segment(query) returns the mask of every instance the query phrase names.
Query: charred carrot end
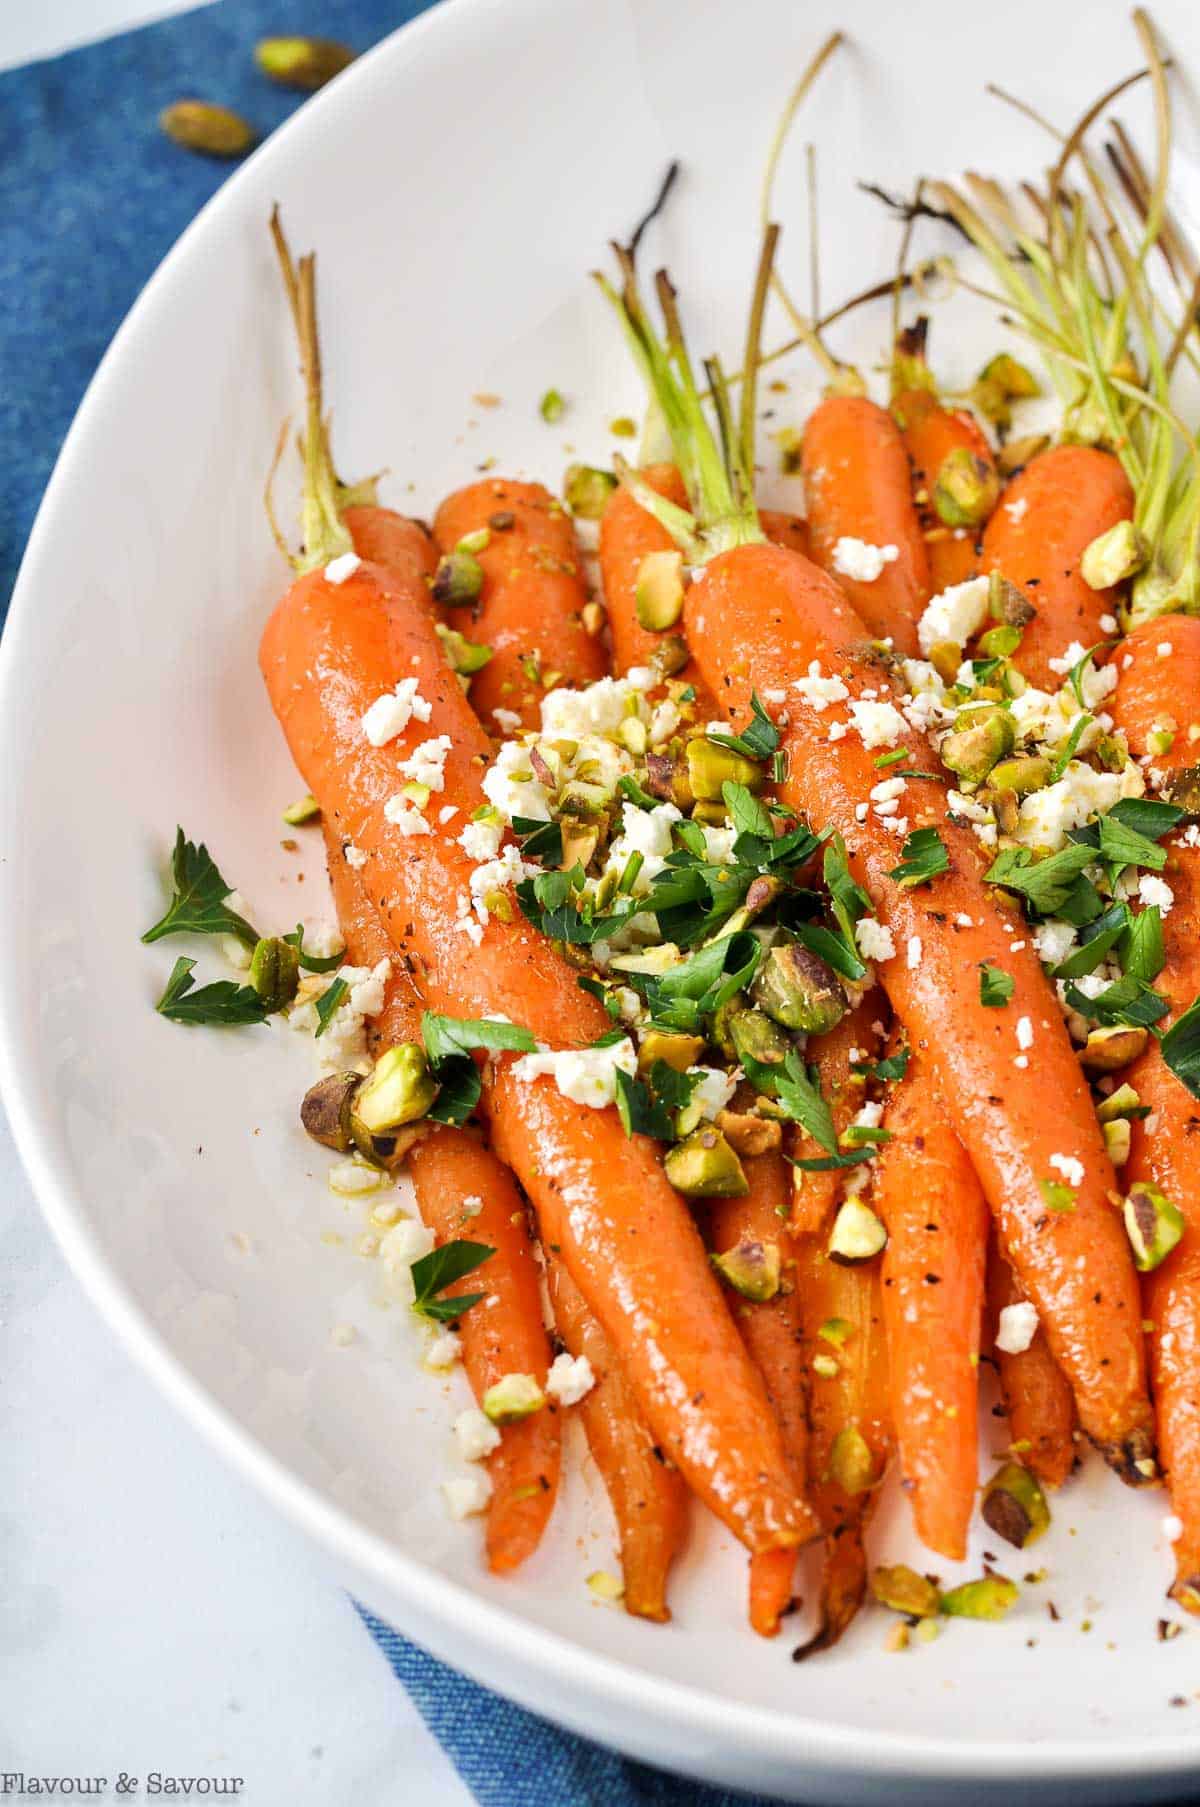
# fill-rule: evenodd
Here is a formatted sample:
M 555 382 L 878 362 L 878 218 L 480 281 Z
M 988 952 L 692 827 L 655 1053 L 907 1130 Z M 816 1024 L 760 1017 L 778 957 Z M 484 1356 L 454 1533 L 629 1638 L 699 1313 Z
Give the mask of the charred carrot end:
M 795 1551 L 784 1550 L 751 1557 L 749 1563 L 749 1618 L 752 1629 L 763 1638 L 773 1638 L 778 1634 L 781 1620 L 794 1604 L 793 1590 L 796 1562 Z
M 863 1524 L 858 1517 L 845 1523 L 825 1540 L 818 1628 L 811 1637 L 792 1652 L 793 1661 L 802 1662 L 835 1645 L 852 1622 L 866 1597 L 868 1573 Z

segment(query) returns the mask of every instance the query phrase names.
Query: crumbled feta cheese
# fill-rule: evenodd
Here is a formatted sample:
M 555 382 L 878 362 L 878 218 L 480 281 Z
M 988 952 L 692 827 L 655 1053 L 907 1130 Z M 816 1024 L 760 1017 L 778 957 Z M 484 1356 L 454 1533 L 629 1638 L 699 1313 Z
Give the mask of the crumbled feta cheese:
M 894 545 L 877 546 L 851 536 L 842 536 L 835 544 L 832 562 L 834 571 L 855 581 L 869 583 L 876 581 L 886 566 L 899 559 L 899 548 Z
M 366 853 L 351 842 L 345 844 L 343 851 L 346 862 L 353 870 L 360 870 L 365 866 L 367 858 Z
M 1053 1152 L 1049 1158 L 1049 1166 L 1057 1172 L 1073 1187 L 1079 1187 L 1083 1183 L 1085 1171 L 1083 1163 L 1076 1157 Z
M 865 822 L 869 813 L 869 804 L 866 802 L 861 802 L 855 805 L 855 817 L 858 822 Z
M 1024 1070 L 1028 1068 L 1029 1064 L 1028 1056 L 1024 1054 L 1020 1054 L 1014 1058 L 1013 1065 L 1019 1069 Z
M 499 850 L 503 836 L 503 826 L 499 823 L 486 820 L 468 822 L 457 837 L 458 843 L 472 860 L 481 863 L 494 858 Z
M 519 817 L 548 822 L 551 818 L 548 789 L 534 777 L 530 763 L 528 746 L 519 741 L 510 741 L 502 745 L 495 759 L 484 774 L 481 786 L 489 802 L 509 821 Z M 580 693 L 563 692 L 568 696 Z
M 327 1180 L 330 1189 L 340 1196 L 351 1197 L 368 1194 L 379 1190 L 384 1178 L 379 1170 L 361 1162 L 352 1159 L 337 1163 L 328 1171 Z
M 637 668 L 620 678 L 605 677 L 582 689 L 556 688 L 545 695 L 541 704 L 542 733 L 551 739 L 580 739 L 587 734 L 610 735 L 616 732 L 625 718 L 631 713 L 630 703 L 637 707 L 646 691 L 657 681 L 653 673 Z
M 483 1211 L 484 1202 L 481 1196 L 472 1194 L 464 1197 L 462 1201 L 461 1210 L 464 1218 L 475 1218 Z
M 498 706 L 492 709 L 492 716 L 496 724 L 505 734 L 510 736 L 516 734 L 522 727 L 522 718 L 518 712 Z
M 729 1104 L 741 1075 L 738 1069 L 728 1072 L 719 1068 L 697 1066 L 688 1069 L 689 1075 L 698 1080 L 691 1096 L 691 1103 L 699 1107 L 702 1117 L 708 1120 L 713 1119 Z
M 948 642 L 962 648 L 979 631 L 987 617 L 989 588 L 989 578 L 978 577 L 948 588 L 932 599 L 926 607 L 918 623 L 918 639 L 922 653 L 928 656 L 935 645 Z
M 883 779 L 873 786 L 870 792 L 870 798 L 878 804 L 898 799 L 905 791 L 907 787 L 905 779 L 898 777 Z
M 427 1255 L 434 1249 L 436 1240 L 433 1232 L 416 1218 L 401 1218 L 381 1239 L 379 1253 L 385 1269 L 397 1272 L 410 1269 L 413 1263 Z
M 427 786 L 430 791 L 443 791 L 445 784 L 444 766 L 452 744 L 450 736 L 440 735 L 420 743 L 400 765 L 401 774 L 412 781 Z
M 1099 627 L 1106 634 L 1116 634 L 1119 626 L 1117 618 L 1109 612 L 1099 617 Z
M 1132 763 L 1119 773 L 1097 771 L 1082 762 L 1071 760 L 1062 779 L 1022 799 L 1014 837 L 1027 846 L 1055 851 L 1063 846 L 1069 833 L 1109 809 L 1121 798 L 1143 794 L 1145 786 L 1141 771 Z
M 736 829 L 703 824 L 702 829 L 704 838 L 706 859 L 713 864 L 724 864 L 732 860 L 733 845 L 737 837 Z
M 1028 498 L 1023 496 L 1015 500 L 1003 504 L 1005 510 L 1013 524 L 1018 524 L 1023 520 L 1028 508 Z
M 564 1096 L 579 1104 L 601 1109 L 613 1104 L 616 1096 L 616 1072 L 623 1071 L 632 1078 L 636 1074 L 637 1056 L 632 1040 L 626 1038 L 607 1047 L 566 1050 L 541 1049 L 535 1053 L 522 1056 L 512 1066 L 512 1077 L 519 1082 L 528 1083 L 543 1075 L 551 1078 Z
M 568 1353 L 562 1352 L 556 1357 L 549 1370 L 544 1391 L 565 1406 L 576 1404 L 595 1386 L 596 1377 L 586 1354 L 573 1359 Z
M 819 661 L 814 660 L 810 663 L 807 675 L 795 681 L 794 688 L 815 711 L 821 712 L 834 703 L 840 702 L 849 696 L 848 687 L 839 676 L 826 677 L 822 675 Z
M 442 1483 L 442 1490 L 448 1510 L 457 1522 L 485 1511 L 490 1500 L 492 1489 L 490 1478 L 485 1471 L 479 1470 L 467 1476 L 450 1480 Z
M 474 1406 L 465 1409 L 455 1417 L 453 1428 L 461 1455 L 467 1462 L 480 1462 L 499 1447 L 502 1439 L 499 1430 L 478 1407 Z
M 458 806 L 450 805 L 443 805 L 438 812 L 438 824 L 445 827 L 456 815 L 460 813 Z
M 682 718 L 679 709 L 673 701 L 668 698 L 659 703 L 652 712 L 649 728 L 649 738 L 651 746 L 658 746 L 670 739 L 679 726 Z
M 490 893 L 504 890 L 539 872 L 540 867 L 524 860 L 516 844 L 507 844 L 495 858 L 475 867 L 470 876 L 470 889 L 475 912 L 482 922 L 488 921 L 487 897 Z
M 398 793 L 385 802 L 384 814 L 387 821 L 399 830 L 400 834 L 405 838 L 431 835 L 433 831 L 429 822 L 402 794 Z
M 1021 1301 L 1005 1307 L 1000 1311 L 995 1341 L 995 1345 L 1001 1352 L 1013 1354 L 1022 1353 L 1030 1347 L 1038 1328 L 1038 1317 L 1035 1307 L 1029 1302 Z
M 1018 1046 L 1022 1051 L 1026 1051 L 1033 1045 L 1034 1035 L 1031 1019 L 1026 1015 L 1019 1018 L 1016 1025 L 1016 1038 Z
M 408 677 L 398 682 L 393 693 L 382 695 L 372 703 L 362 718 L 362 730 L 371 746 L 382 747 L 395 738 L 407 727 L 410 720 L 429 722 L 431 715 L 432 704 L 420 695 L 416 678 Z
M 877 702 L 857 700 L 850 703 L 850 712 L 854 726 L 868 750 L 895 746 L 905 730 L 905 720 L 898 708 L 890 702 Z
M 663 869 L 673 846 L 672 825 L 682 819 L 680 810 L 668 801 L 648 810 L 627 801 L 622 808 L 622 831 L 610 845 L 606 866 L 620 873 L 633 853 L 640 853 L 644 858 L 634 885 L 634 893 L 647 891 L 652 881 Z
M 339 586 L 346 582 L 360 568 L 362 561 L 355 553 L 348 552 L 328 562 L 324 570 L 325 579 L 334 586 Z
M 1169 914 L 1175 900 L 1173 889 L 1160 877 L 1152 873 L 1145 873 L 1140 876 L 1138 882 L 1138 895 L 1142 903 L 1147 906 L 1158 906 L 1163 919 Z
M 1035 926 L 1032 931 L 1034 941 L 1040 961 L 1046 965 L 1057 965 L 1063 960 L 1077 939 L 1077 932 L 1075 926 L 1063 920 L 1049 918 Z
M 850 731 L 850 724 L 842 721 L 835 721 L 830 724 L 827 733 L 827 738 L 831 743 L 839 741 L 847 736 Z
M 1170 1514 L 1163 1517 L 1161 1527 L 1164 1538 L 1171 1543 L 1178 1542 L 1182 1537 L 1184 1528 L 1182 1520 L 1176 1515 Z
M 883 961 L 893 958 L 896 953 L 895 941 L 890 929 L 873 917 L 867 916 L 858 921 L 855 926 L 855 942 L 860 955 L 864 961 Z
M 1172 655 L 1173 649 L 1172 643 L 1168 641 L 1158 643 L 1156 648 L 1157 656 L 1163 659 L 1168 658 Z
M 908 970 L 913 971 L 919 967 L 923 954 L 923 943 L 920 937 L 915 935 L 908 938 L 906 952 L 906 961 Z
M 974 926 L 973 918 L 968 914 L 964 912 L 958 912 L 955 917 L 955 925 L 964 928 L 970 928 Z
M 425 1366 L 436 1371 L 446 1370 L 457 1364 L 461 1358 L 462 1351 L 460 1337 L 453 1330 L 446 1330 L 435 1336 L 426 1347 L 424 1358 Z
M 339 926 L 331 920 L 323 920 L 305 925 L 303 939 L 305 951 L 314 958 L 325 960 L 341 953 L 344 947 L 344 940 Z M 231 896 L 227 901 L 231 908 L 238 909 Z
M 878 1128 L 882 1122 L 884 1113 L 884 1106 L 882 1102 L 874 1101 L 868 1101 L 860 1109 L 853 1120 L 854 1126 L 861 1128 Z
M 465 894 L 460 893 L 456 901 L 456 917 L 454 926 L 456 931 L 467 936 L 476 947 L 482 944 L 484 932 L 483 925 L 472 912 L 471 899 Z

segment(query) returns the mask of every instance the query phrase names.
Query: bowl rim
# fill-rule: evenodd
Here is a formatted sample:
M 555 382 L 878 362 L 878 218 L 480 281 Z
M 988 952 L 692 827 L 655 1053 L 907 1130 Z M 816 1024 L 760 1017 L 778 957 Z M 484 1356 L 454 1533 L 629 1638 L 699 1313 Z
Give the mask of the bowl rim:
M 718 1714 L 723 1759 L 761 1757 L 853 1776 L 937 1781 L 1086 1780 L 1100 1776 L 1166 1777 L 1200 1763 L 1200 1736 L 1092 1742 L 1083 1738 L 1055 1739 L 1032 1745 L 993 1740 L 974 1742 L 841 1725 L 740 1702 L 602 1655 L 477 1594 L 370 1529 L 293 1471 L 217 1400 L 177 1356 L 109 1262 L 89 1221 L 87 1198 L 63 1159 L 26 1073 L 37 1068 L 37 1044 L 24 1042 L 8 989 L 0 986 L 0 1091 L 18 1152 L 36 1199 L 71 1270 L 132 1359 L 211 1448 L 313 1542 L 421 1622 L 420 1642 L 489 1688 L 528 1707 L 513 1691 L 514 1668 L 551 1677 L 570 1673 L 573 1687 L 614 1726 L 651 1717 L 679 1740 L 692 1735 L 701 1749 L 710 1744 Z M 281 125 L 216 191 L 176 240 L 124 317 L 82 397 L 40 503 L 20 567 L 0 645 L 0 763 L 4 758 L 10 696 L 21 680 L 24 646 L 38 632 L 35 607 L 43 545 L 54 530 L 60 492 L 85 456 L 92 423 L 135 362 L 142 321 L 168 302 L 195 249 L 242 190 L 319 133 L 325 113 L 353 106 L 359 87 L 376 78 L 383 66 L 413 54 L 424 40 L 449 31 L 469 34 L 471 16 L 490 7 L 490 0 L 440 0 L 389 34 Z M 0 946 L 14 946 L 18 901 L 14 862 L 0 863 Z M 531 14 L 563 0 L 521 0 Z

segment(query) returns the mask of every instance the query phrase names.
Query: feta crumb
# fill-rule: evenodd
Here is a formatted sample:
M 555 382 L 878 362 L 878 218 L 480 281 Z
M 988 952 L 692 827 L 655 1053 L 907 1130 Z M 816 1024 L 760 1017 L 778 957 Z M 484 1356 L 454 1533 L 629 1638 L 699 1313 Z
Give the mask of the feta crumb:
M 408 838 L 432 835 L 431 825 L 421 812 L 417 809 L 401 794 L 397 794 L 385 801 L 384 814 L 387 821 L 399 830 L 401 836 Z
M 866 821 L 869 811 L 869 804 L 866 802 L 862 802 L 855 805 L 855 817 L 857 821 L 861 823 Z
M 651 883 L 663 870 L 673 847 L 672 826 L 681 819 L 681 811 L 673 804 L 667 801 L 648 810 L 626 801 L 622 807 L 622 832 L 611 842 L 606 865 L 620 874 L 634 851 L 643 856 L 634 887 L 635 894 L 649 889 Z
M 345 844 L 343 851 L 346 863 L 353 870 L 360 870 L 366 865 L 367 854 L 351 842 Z
M 461 1208 L 463 1217 L 467 1219 L 477 1217 L 483 1210 L 484 1202 L 481 1196 L 472 1194 L 464 1197 Z
M 1170 1514 L 1163 1517 L 1161 1527 L 1163 1535 L 1168 1542 L 1175 1543 L 1182 1537 L 1184 1528 L 1182 1521 L 1177 1515 Z
M 918 936 L 912 936 L 908 939 L 906 951 L 906 961 L 908 970 L 913 971 L 919 967 L 923 953 L 923 946 L 922 939 Z
M 860 956 L 865 960 L 883 961 L 895 957 L 896 951 L 894 938 L 890 929 L 873 917 L 864 917 L 855 924 L 855 941 Z
M 1029 1065 L 1028 1055 L 1020 1054 L 1014 1058 L 1013 1065 L 1019 1069 L 1026 1070 Z
M 1172 655 L 1173 649 L 1172 643 L 1168 641 L 1159 642 L 1156 648 L 1156 652 L 1158 657 L 1163 659 L 1168 658 Z
M 392 1289 L 400 1296 L 412 1297 L 411 1268 L 416 1261 L 431 1253 L 435 1245 L 435 1236 L 421 1222 L 412 1218 L 403 1218 L 380 1239 L 379 1254 L 385 1276 Z
M 1018 1046 L 1022 1051 L 1026 1051 L 1033 1045 L 1034 1035 L 1031 1019 L 1027 1015 L 1019 1018 L 1016 1025 L 1016 1038 Z
M 471 900 L 467 894 L 461 892 L 456 901 L 456 918 L 454 926 L 456 931 L 466 935 L 475 946 L 480 946 L 483 940 L 484 926 L 472 912 Z
M 522 727 L 522 718 L 518 712 L 498 706 L 493 708 L 492 713 L 493 718 L 498 727 L 507 735 L 516 734 Z
M 882 780 L 871 788 L 870 795 L 871 799 L 877 803 L 885 803 L 899 798 L 907 788 L 906 780 L 901 777 L 895 777 Z
M 583 1355 L 573 1359 L 569 1353 L 563 1352 L 556 1357 L 549 1370 L 545 1388 L 545 1392 L 565 1406 L 576 1404 L 595 1386 L 596 1378 L 588 1357 Z
M 468 821 L 456 839 L 458 843 L 473 861 L 482 863 L 494 859 L 499 850 L 503 836 L 503 827 L 499 822 L 481 821 Z
M 1044 965 L 1057 965 L 1063 960 L 1077 939 L 1077 931 L 1071 923 L 1062 920 L 1050 918 L 1036 925 L 1032 932 L 1039 958 Z
M 973 918 L 968 914 L 964 912 L 959 912 L 954 918 L 956 926 L 966 928 L 970 928 L 974 926 Z
M 457 1521 L 484 1512 L 490 1500 L 492 1489 L 490 1479 L 485 1471 L 480 1470 L 467 1476 L 450 1480 L 442 1483 L 442 1490 L 450 1515 Z
M 1169 914 L 1175 900 L 1173 889 L 1160 877 L 1152 873 L 1147 873 L 1140 876 L 1138 882 L 1138 895 L 1142 903 L 1147 906 L 1158 906 L 1163 919 Z
M 460 1361 L 462 1352 L 460 1338 L 454 1331 L 446 1330 L 434 1337 L 425 1350 L 424 1361 L 426 1367 L 438 1371 L 450 1369 Z
M 855 581 L 869 583 L 876 581 L 886 566 L 899 559 L 899 548 L 894 545 L 877 546 L 851 536 L 842 536 L 835 544 L 832 562 L 834 571 Z
M 460 1412 L 454 1420 L 453 1428 L 460 1452 L 467 1462 L 480 1462 L 501 1445 L 500 1431 L 476 1405 Z
M 1028 498 L 1021 497 L 1013 501 L 1007 502 L 1003 505 L 1013 525 L 1018 524 L 1023 520 L 1028 508 Z
M 842 701 L 848 697 L 849 689 L 839 676 L 823 677 L 819 661 L 814 660 L 810 663 L 807 675 L 795 681 L 794 688 L 815 711 L 821 712 L 834 703 Z
M 658 680 L 655 674 L 646 668 L 633 668 L 622 678 L 604 677 L 582 689 L 556 688 L 546 693 L 541 704 L 542 733 L 548 738 L 579 740 L 588 735 L 611 735 L 616 733 L 632 706 L 640 705 L 645 691 L 651 689 Z
M 496 757 L 483 775 L 482 788 L 489 802 L 509 821 L 519 817 L 548 822 L 551 818 L 548 789 L 534 777 L 530 766 L 528 745 L 517 741 L 508 741 L 502 745 Z
M 1117 618 L 1109 612 L 1099 617 L 1099 627 L 1105 634 L 1115 634 L 1118 630 L 1119 624 Z
M 854 726 L 868 751 L 882 746 L 894 747 L 905 730 L 906 724 L 903 715 L 892 703 L 857 700 L 849 704 Z
M 341 586 L 360 568 L 362 561 L 355 553 L 349 552 L 333 559 L 325 565 L 324 574 L 327 581 L 335 586 Z
M 1083 1183 L 1085 1171 L 1082 1161 L 1075 1157 L 1054 1152 L 1049 1158 L 1049 1166 L 1062 1175 L 1070 1186 L 1078 1188 Z
M 456 815 L 460 813 L 458 806 L 450 805 L 444 805 L 439 809 L 438 816 L 438 824 L 445 827 Z
M 835 721 L 830 724 L 827 734 L 829 742 L 836 742 L 846 737 L 850 730 L 850 723 Z
M 384 1006 L 387 982 L 391 972 L 391 959 L 385 957 L 372 968 L 344 966 L 338 974 L 349 987 L 342 1007 L 361 1017 L 378 1015 Z
M 397 737 L 407 727 L 410 720 L 429 722 L 431 715 L 432 704 L 420 695 L 417 678 L 409 677 L 398 682 L 393 693 L 382 695 L 373 702 L 362 717 L 363 732 L 371 746 L 381 747 Z
M 729 1072 L 719 1068 L 696 1066 L 688 1069 L 689 1076 L 696 1078 L 697 1082 L 691 1096 L 691 1102 L 699 1107 L 702 1117 L 707 1120 L 714 1119 L 728 1104 L 742 1075 L 739 1068 Z
M 400 765 L 401 774 L 412 781 L 427 786 L 430 791 L 443 791 L 445 784 L 444 766 L 452 743 L 448 735 L 440 735 L 420 743 Z
M 1000 1312 L 994 1346 L 1005 1353 L 1018 1354 L 1030 1348 L 1038 1327 L 1038 1316 L 1035 1308 L 1030 1302 L 1022 1301 L 1003 1308 Z
M 989 578 L 980 576 L 950 587 L 933 598 L 926 607 L 918 624 L 918 637 L 921 650 L 927 658 L 935 645 L 948 642 L 962 648 L 978 631 L 987 617 L 989 588 Z
M 627 1037 L 607 1047 L 557 1051 L 545 1049 L 521 1057 L 512 1066 L 512 1077 L 520 1083 L 528 1083 L 542 1076 L 550 1077 L 564 1096 L 579 1104 L 601 1109 L 614 1104 L 616 1095 L 616 1072 L 623 1071 L 632 1078 L 636 1073 L 637 1057 L 633 1041 Z

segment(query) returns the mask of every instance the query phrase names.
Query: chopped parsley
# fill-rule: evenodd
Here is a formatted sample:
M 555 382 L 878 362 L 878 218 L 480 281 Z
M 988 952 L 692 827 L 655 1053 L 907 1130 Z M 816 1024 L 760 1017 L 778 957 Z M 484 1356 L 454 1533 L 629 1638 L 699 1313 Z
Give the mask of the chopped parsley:
M 268 1011 L 254 989 L 229 980 L 219 981 L 197 989 L 191 975 L 196 961 L 181 956 L 176 961 L 165 989 L 156 1006 L 158 1012 L 174 1022 L 219 1026 L 239 1026 L 260 1024 L 266 1021 Z
M 466 1240 L 452 1240 L 435 1249 L 412 1264 L 411 1271 L 415 1295 L 412 1308 L 418 1315 L 437 1323 L 452 1323 L 487 1296 L 484 1292 L 441 1297 L 445 1289 L 479 1268 L 494 1255 L 495 1249 L 491 1246 Z
M 421 1020 L 421 1034 L 427 1057 L 440 1088 L 436 1099 L 428 1114 L 434 1120 L 458 1126 L 469 1117 L 479 1101 L 482 1089 L 479 1071 L 471 1055 L 478 1050 L 532 1052 L 536 1050 L 536 1040 L 529 1030 L 514 1024 L 487 1020 L 459 1019 L 425 1011 Z
M 765 761 L 773 756 L 781 744 L 779 731 L 755 691 L 751 698 L 751 720 L 741 732 L 735 735 L 709 734 L 708 739 L 753 761 Z
M 1195 1098 L 1200 1099 L 1200 997 L 1161 1035 L 1160 1049 L 1167 1067 Z
M 985 964 L 980 969 L 979 995 L 981 1004 L 990 1007 L 999 1007 L 1008 1003 L 1012 996 L 1015 988 L 1015 982 L 1011 975 L 997 967 Z
M 223 877 L 204 844 L 194 844 L 187 840 L 182 829 L 178 827 L 172 857 L 173 894 L 166 913 L 140 938 L 146 945 L 175 934 L 231 934 L 253 949 L 259 938 L 257 932 L 241 915 L 228 908 L 225 901 L 234 889 Z
M 949 856 L 936 828 L 928 827 L 915 830 L 908 834 L 903 844 L 901 862 L 888 874 L 903 887 L 910 888 L 925 884 L 949 869 Z

